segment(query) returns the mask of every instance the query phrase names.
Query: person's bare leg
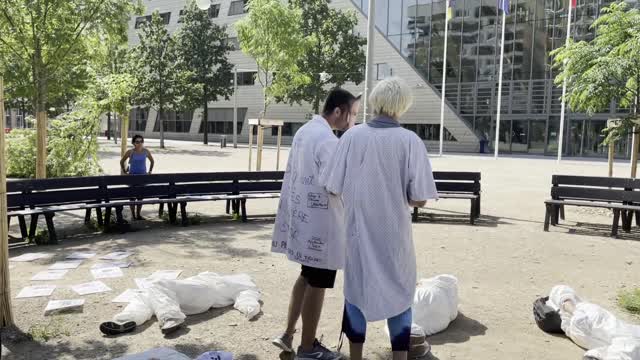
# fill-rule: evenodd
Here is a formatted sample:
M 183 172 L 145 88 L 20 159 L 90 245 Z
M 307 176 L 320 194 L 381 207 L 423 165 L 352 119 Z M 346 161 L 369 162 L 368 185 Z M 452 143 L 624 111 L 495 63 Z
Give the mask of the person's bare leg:
M 395 360 L 407 360 L 408 356 L 408 352 L 406 351 L 395 351 L 394 350 L 392 359 Z
M 131 212 L 131 216 L 134 221 L 137 217 L 136 216 L 135 207 L 136 206 L 132 205 L 130 207 Z
M 362 360 L 363 356 L 363 350 L 364 344 L 360 343 L 361 344 L 355 344 L 350 342 L 350 360 Z
M 303 320 L 302 333 L 301 346 L 304 351 L 312 351 L 316 338 L 316 334 L 317 328 L 321 314 L 324 300 L 325 292 L 325 288 L 315 288 L 308 285 L 305 292 L 304 302 L 302 308 L 302 322 Z
M 306 290 L 307 286 L 306 280 L 301 276 L 299 276 L 294 285 L 291 295 L 288 312 L 286 334 L 292 336 L 294 335 L 297 322 L 300 318 Z

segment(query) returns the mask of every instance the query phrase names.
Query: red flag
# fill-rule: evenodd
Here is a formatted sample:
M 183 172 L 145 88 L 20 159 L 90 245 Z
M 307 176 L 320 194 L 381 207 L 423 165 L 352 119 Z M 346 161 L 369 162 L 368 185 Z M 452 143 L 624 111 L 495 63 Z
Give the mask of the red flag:
M 571 8 L 574 9 L 576 8 L 577 4 L 577 0 L 571 0 Z

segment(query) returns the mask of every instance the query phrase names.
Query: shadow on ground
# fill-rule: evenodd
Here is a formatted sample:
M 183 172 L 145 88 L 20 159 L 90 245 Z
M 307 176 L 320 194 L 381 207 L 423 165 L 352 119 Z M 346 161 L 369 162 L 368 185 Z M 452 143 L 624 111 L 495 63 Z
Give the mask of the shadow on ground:
M 472 337 L 485 335 L 487 328 L 486 326 L 478 321 L 468 317 L 462 313 L 459 313 L 457 318 L 453 321 L 445 331 L 427 338 L 427 342 L 432 345 L 441 345 L 455 343 L 463 343 L 469 341 Z

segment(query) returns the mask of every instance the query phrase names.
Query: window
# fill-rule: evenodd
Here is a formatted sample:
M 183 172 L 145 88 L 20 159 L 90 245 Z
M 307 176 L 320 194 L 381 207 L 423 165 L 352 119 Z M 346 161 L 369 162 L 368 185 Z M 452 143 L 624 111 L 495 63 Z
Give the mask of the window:
M 389 64 L 385 63 L 378 63 L 380 64 L 376 64 L 377 74 L 376 80 L 381 80 L 386 78 L 392 76 L 393 72 Z
M 235 51 L 240 50 L 239 41 L 237 37 L 229 37 L 228 39 L 227 37 L 226 43 L 230 48 L 231 51 Z
M 193 112 L 191 111 L 180 112 L 170 111 L 166 111 L 162 113 L 162 119 L 164 123 L 164 131 L 168 132 L 187 133 L 190 131 L 191 124 L 193 116 Z M 160 122 L 156 120 L 154 127 L 154 132 L 160 132 Z
M 148 15 L 146 16 L 138 17 L 136 18 L 135 29 L 139 29 L 142 25 L 152 20 L 152 15 Z M 161 13 L 159 14 L 165 25 L 167 25 L 170 23 L 170 19 L 171 13 L 169 12 L 165 12 L 167 13 Z M 180 15 L 182 15 L 183 11 L 182 12 L 181 10 Z
M 283 126 L 282 127 L 282 136 L 294 136 L 297 131 L 305 124 L 303 123 L 295 123 L 285 122 Z M 271 132 L 272 130 L 272 136 L 277 136 L 278 132 L 278 127 L 273 126 Z
M 257 74 L 257 72 L 238 72 L 237 75 L 238 86 L 251 86 L 255 85 L 255 78 Z
M 235 15 L 239 15 L 243 14 L 247 12 L 247 8 L 246 8 L 248 1 L 249 0 L 237 0 L 231 2 L 228 15 L 230 16 Z
M 233 108 L 208 108 L 208 133 L 217 134 L 229 135 L 233 134 Z M 239 135 L 242 131 L 242 127 L 246 116 L 247 108 L 237 108 L 237 131 Z M 202 122 L 199 130 L 200 134 L 204 132 L 204 122 Z
M 8 128 L 12 128 L 11 123 L 11 112 L 9 111 L 7 111 L 5 115 L 5 127 Z
M 141 132 L 145 132 L 146 126 L 148 115 L 148 110 L 143 108 L 135 108 L 131 110 L 129 129 L 130 131 Z
M 178 23 L 182 23 L 183 22 L 182 18 L 185 12 L 184 8 L 183 10 L 180 10 L 179 13 Z
M 404 128 L 415 132 L 422 140 L 433 141 L 439 141 L 440 124 L 402 124 Z M 444 132 L 444 141 L 449 141 L 453 142 L 457 141 L 453 135 L 445 127 Z
M 208 10 L 208 14 L 209 18 L 218 18 L 221 6 L 221 4 L 214 4 L 210 6 Z

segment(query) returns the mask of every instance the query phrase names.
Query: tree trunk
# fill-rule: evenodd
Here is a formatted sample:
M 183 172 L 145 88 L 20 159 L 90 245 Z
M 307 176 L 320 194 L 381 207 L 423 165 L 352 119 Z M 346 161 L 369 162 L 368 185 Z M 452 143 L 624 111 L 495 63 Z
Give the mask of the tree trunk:
M 129 119 L 129 114 L 126 113 L 121 115 L 121 151 L 120 158 L 122 158 L 126 152 L 127 150 L 128 140 L 127 142 L 128 137 Z
M 107 115 L 108 122 L 107 123 L 107 140 L 110 140 L 111 138 L 111 112 L 108 112 Z
M 208 143 L 208 111 L 207 94 L 205 89 L 203 100 L 203 120 L 204 124 L 203 137 L 203 142 L 206 146 Z
M 37 149 L 36 158 L 36 178 L 46 178 L 47 142 L 47 111 L 46 107 L 48 90 L 47 86 L 48 82 L 47 77 L 48 76 L 43 62 L 41 48 L 38 40 L 35 46 L 32 63 L 33 77 L 36 92 L 34 102 L 34 106 L 36 114 L 36 145 Z
M 609 143 L 608 152 L 608 176 L 611 177 L 613 176 L 613 168 L 614 160 L 615 144 L 612 142 Z
M 631 160 L 631 178 L 635 178 L 637 173 L 638 151 L 639 153 L 640 147 L 640 138 L 637 127 L 633 127 L 633 143 L 634 145 L 632 149 Z
M 0 288 L 0 329 L 14 324 L 12 309 L 10 279 L 10 275 L 8 267 L 9 262 L 8 259 L 9 255 L 8 244 L 8 218 L 4 215 L 7 213 L 6 180 L 6 166 L 5 139 L 4 128 L 0 133 L 0 214 L 4 214 L 0 218 Z M 4 107 L 3 80 L 0 76 L 0 118 L 4 120 Z
M 165 148 L 164 141 L 164 122 L 162 118 L 163 108 L 163 106 L 161 102 L 159 109 L 160 108 L 158 116 L 160 123 L 160 148 L 163 149 Z

